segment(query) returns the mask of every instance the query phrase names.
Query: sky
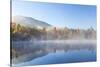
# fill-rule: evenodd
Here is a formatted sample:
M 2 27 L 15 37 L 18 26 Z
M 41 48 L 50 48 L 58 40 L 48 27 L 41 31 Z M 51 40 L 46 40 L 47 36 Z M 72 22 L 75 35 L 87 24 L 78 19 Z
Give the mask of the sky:
M 24 16 L 31 17 L 38 20 L 43 21 L 54 26 L 58 27 L 62 27 L 75 28 L 79 28 L 86 29 L 92 27 L 95 29 L 96 29 L 96 6 L 94 5 L 83 5 L 69 4 L 53 3 L 36 2 L 27 1 L 13 0 L 12 0 L 12 16 Z

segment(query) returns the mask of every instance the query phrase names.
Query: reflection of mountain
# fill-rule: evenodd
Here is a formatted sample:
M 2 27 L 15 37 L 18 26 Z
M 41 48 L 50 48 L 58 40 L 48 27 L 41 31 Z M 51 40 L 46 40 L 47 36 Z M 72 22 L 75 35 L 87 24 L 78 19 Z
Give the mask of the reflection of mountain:
M 14 16 L 12 19 L 12 21 L 22 25 L 32 27 L 32 28 L 37 27 L 41 28 L 46 27 L 46 28 L 51 26 L 51 25 L 45 22 L 29 17 L 19 16 Z

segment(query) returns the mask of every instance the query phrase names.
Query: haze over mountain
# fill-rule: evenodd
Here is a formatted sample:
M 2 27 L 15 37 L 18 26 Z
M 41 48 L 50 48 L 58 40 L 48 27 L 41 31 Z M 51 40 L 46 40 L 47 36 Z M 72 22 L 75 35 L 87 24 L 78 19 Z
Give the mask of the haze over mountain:
M 35 28 L 33 27 L 38 28 L 44 28 L 45 26 L 45 28 L 53 26 L 45 22 L 35 19 L 31 17 L 19 16 L 13 16 L 12 18 L 12 22 L 14 22 L 18 24 L 19 24 L 30 27 Z

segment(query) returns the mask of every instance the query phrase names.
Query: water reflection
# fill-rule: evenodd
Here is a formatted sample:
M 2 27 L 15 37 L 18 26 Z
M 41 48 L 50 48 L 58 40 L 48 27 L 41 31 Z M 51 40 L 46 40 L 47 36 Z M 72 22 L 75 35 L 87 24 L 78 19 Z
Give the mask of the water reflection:
M 58 53 L 56 52 L 63 53 L 61 52 L 67 53 L 71 51 L 77 51 L 75 50 L 79 51 L 84 50 L 92 51 L 96 51 L 96 42 L 94 41 L 88 41 L 82 42 L 76 41 L 78 42 L 74 41 L 76 42 L 72 41 L 74 42 L 64 41 L 36 41 L 32 42 L 34 41 L 30 41 L 28 42 L 12 42 L 13 45 L 12 46 L 18 53 L 18 57 L 17 58 L 13 58 L 12 60 L 14 65 L 15 64 L 21 63 L 25 62 L 36 59 L 36 58 L 45 56 L 51 53 Z

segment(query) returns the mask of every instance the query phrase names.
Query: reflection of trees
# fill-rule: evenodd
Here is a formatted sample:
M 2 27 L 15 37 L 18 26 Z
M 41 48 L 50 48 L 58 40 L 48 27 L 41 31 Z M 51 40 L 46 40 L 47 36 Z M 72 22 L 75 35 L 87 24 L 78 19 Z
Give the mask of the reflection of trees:
M 15 41 L 11 44 L 13 44 L 12 48 L 13 48 L 11 52 L 12 52 L 12 60 L 13 58 L 20 59 L 19 62 L 27 61 L 28 60 L 35 59 L 35 58 L 43 56 L 48 54 L 49 53 L 53 53 L 51 52 L 55 53 L 59 51 L 59 52 L 62 51 L 66 52 L 70 51 L 79 50 L 77 51 L 82 50 L 86 50 L 95 51 L 96 49 L 96 47 L 94 43 L 93 44 L 91 43 L 84 43 L 86 44 L 82 43 L 63 43 L 49 42 L 42 42 L 44 43 L 40 42 L 36 42 L 24 41 L 18 42 L 20 41 L 17 42 Z M 17 62 L 15 61 L 14 61 L 15 63 Z M 23 58 L 25 59 L 22 59 Z
M 13 47 L 12 52 L 13 56 L 12 54 L 13 57 L 11 58 L 17 58 L 21 56 L 25 55 L 29 56 L 28 55 L 32 54 L 32 56 L 36 56 L 42 54 L 46 54 L 54 52 L 55 53 L 57 51 L 62 51 L 67 52 L 71 50 L 71 51 L 74 50 L 89 50 L 93 51 L 96 50 L 96 46 L 94 44 L 96 43 L 91 44 L 93 43 L 54 43 L 56 42 L 52 43 L 53 42 L 48 43 L 44 42 L 45 43 L 39 42 L 35 42 L 37 43 L 31 42 L 33 43 L 29 42 L 24 43 L 26 42 L 17 42 L 19 43 L 13 42 Z

